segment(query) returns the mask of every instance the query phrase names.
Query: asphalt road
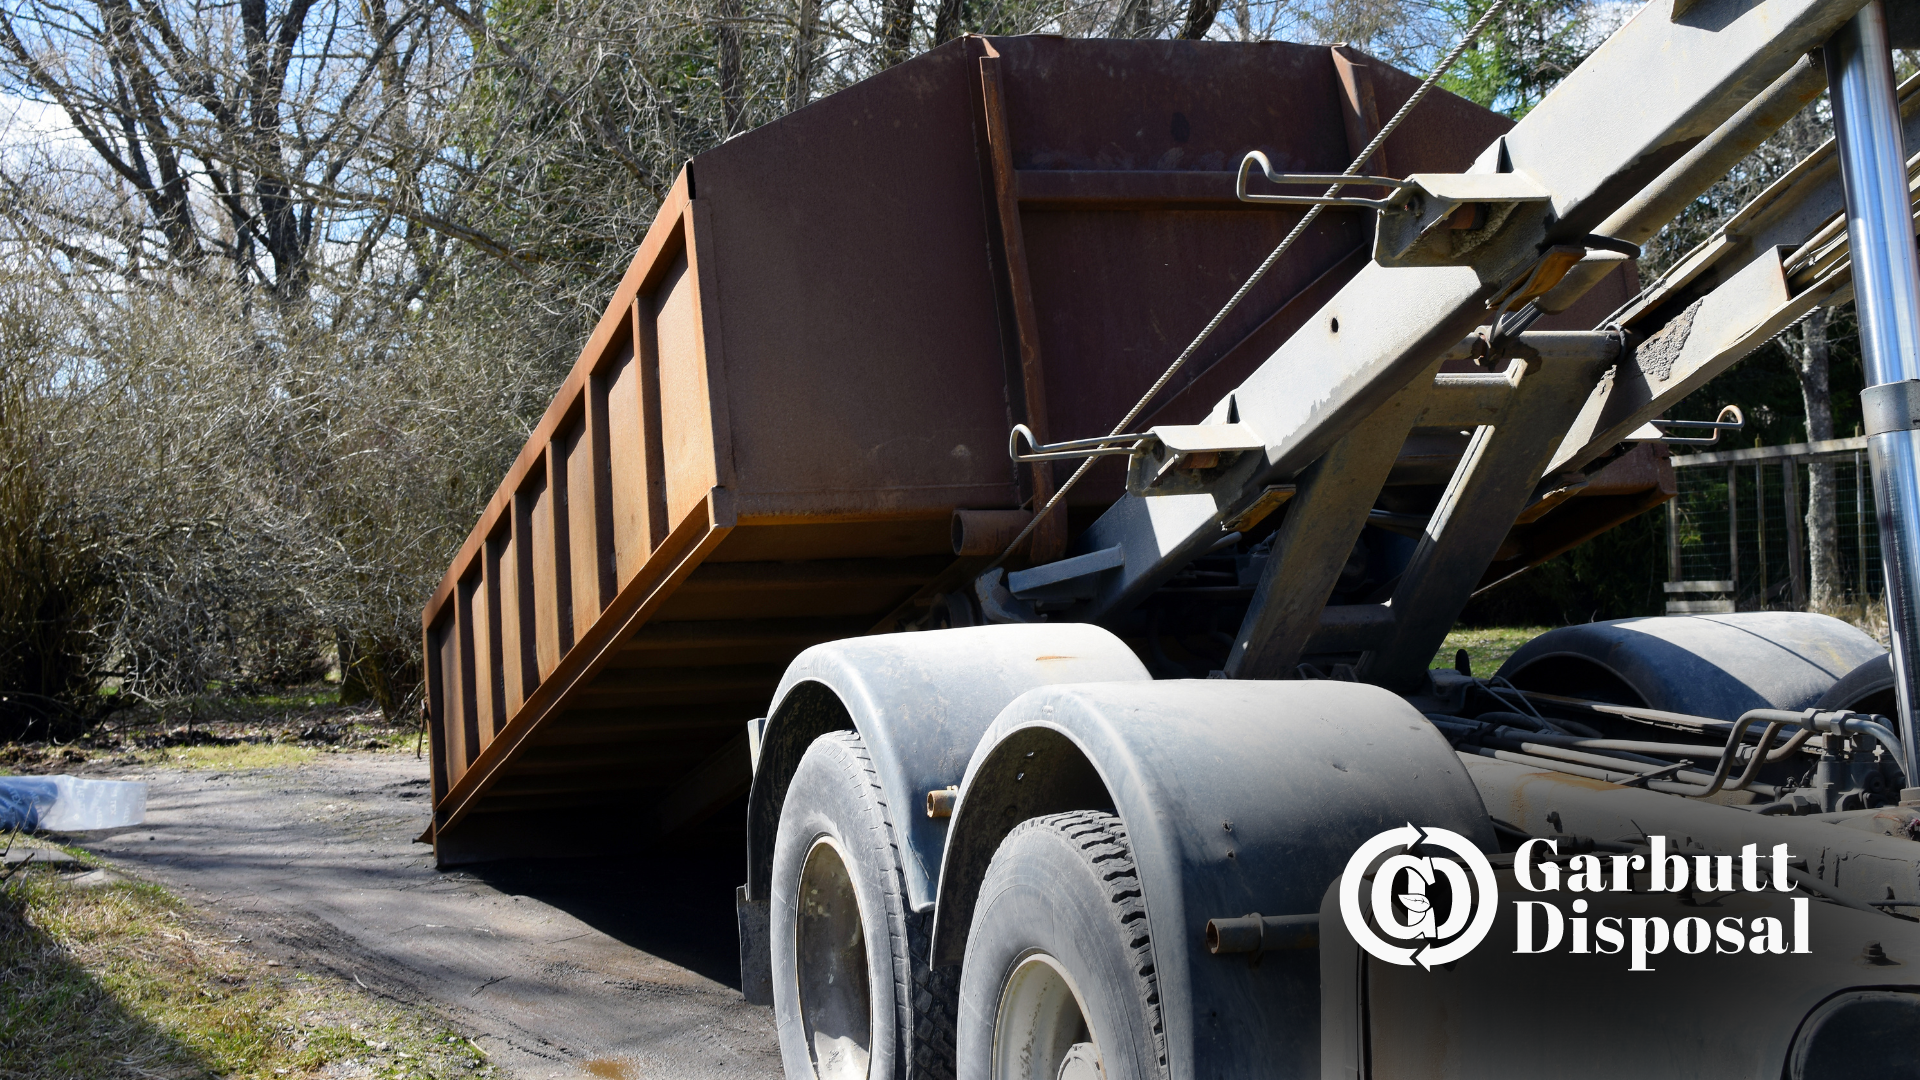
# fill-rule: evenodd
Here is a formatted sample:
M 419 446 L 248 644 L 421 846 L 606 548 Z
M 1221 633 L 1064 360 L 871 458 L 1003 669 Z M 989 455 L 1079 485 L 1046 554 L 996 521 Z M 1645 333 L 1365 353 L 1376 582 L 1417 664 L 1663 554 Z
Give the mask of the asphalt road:
M 525 860 L 437 872 L 427 845 L 413 843 L 425 824 L 428 800 L 427 764 L 410 756 L 341 752 L 299 766 L 228 773 L 164 768 L 96 773 L 150 782 L 147 824 L 88 836 L 83 845 L 199 904 L 266 956 L 305 970 L 330 971 L 401 1002 L 429 1004 L 474 1038 L 506 1075 L 529 1078 L 778 1078 L 781 1074 L 770 1009 L 747 1005 L 739 993 L 733 890 L 743 878 L 743 846 L 724 820 L 675 850 L 591 860 Z

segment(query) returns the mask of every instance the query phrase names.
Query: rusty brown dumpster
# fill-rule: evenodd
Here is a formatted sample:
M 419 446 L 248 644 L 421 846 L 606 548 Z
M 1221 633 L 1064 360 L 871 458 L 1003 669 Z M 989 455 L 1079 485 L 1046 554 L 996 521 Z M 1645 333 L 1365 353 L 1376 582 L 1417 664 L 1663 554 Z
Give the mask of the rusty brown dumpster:
M 789 658 L 812 643 L 899 627 L 982 565 L 954 554 L 955 510 L 1016 510 L 1053 491 L 1054 475 L 1013 467 L 1006 450 L 1010 425 L 1025 422 L 1045 439 L 1104 434 L 1298 219 L 1299 210 L 1236 202 L 1233 170 L 1247 150 L 1263 150 L 1282 170 L 1341 172 L 1417 81 L 1347 49 L 1268 43 L 1072 40 L 1042 36 L 955 41 L 692 159 L 677 179 L 579 360 L 423 612 L 433 760 L 433 840 L 442 864 L 669 834 L 737 801 L 749 784 L 744 722 L 759 715 Z M 1263 359 L 1368 258 L 1371 217 L 1338 210 L 1321 217 L 1160 396 L 1141 424 L 1192 422 Z M 1389 140 L 1372 172 L 1459 170 L 1509 122 L 1447 93 L 1434 93 Z M 1117 465 L 1076 490 L 1073 513 L 1037 533 L 1030 558 L 1048 558 L 1121 489 Z

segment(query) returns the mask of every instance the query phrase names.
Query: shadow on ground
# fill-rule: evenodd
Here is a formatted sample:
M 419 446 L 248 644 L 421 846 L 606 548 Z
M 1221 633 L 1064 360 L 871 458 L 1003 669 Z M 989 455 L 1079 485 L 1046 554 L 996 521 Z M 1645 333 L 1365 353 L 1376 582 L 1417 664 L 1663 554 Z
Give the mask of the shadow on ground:
M 28 883 L 17 880 L 0 889 L 0 1074 L 20 1080 L 66 1080 L 73 1077 L 100 1077 L 133 1074 L 153 1077 L 158 1067 L 180 1076 L 212 1075 L 212 1069 L 198 1053 L 120 1003 L 107 988 L 29 917 Z
M 459 867 L 501 892 L 527 896 L 561 910 L 622 943 L 685 968 L 737 990 L 741 987 L 734 891 L 746 880 L 745 803 L 744 797 L 702 825 L 665 844 L 587 858 L 502 860 Z

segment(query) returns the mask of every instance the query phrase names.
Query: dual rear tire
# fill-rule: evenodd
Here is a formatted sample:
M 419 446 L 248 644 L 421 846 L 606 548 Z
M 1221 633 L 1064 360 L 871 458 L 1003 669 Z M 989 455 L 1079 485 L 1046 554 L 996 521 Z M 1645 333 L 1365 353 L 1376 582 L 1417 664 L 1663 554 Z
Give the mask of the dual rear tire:
M 930 968 L 930 913 L 915 913 L 907 900 L 902 856 L 874 765 L 857 733 L 841 731 L 820 736 L 804 755 L 785 795 L 774 847 L 770 936 L 774 1007 L 783 1063 L 789 1080 L 1144 1080 L 1166 1075 L 1165 1038 L 1144 903 L 1124 828 L 1112 814 L 1083 811 L 1032 818 L 1004 839 L 985 875 L 961 968 Z
M 870 756 L 856 732 L 822 734 L 808 749 L 788 786 L 774 843 L 769 941 L 777 1031 L 786 1075 L 794 1080 L 949 1080 L 953 1074 L 954 971 L 929 967 L 930 913 L 914 913 L 907 899 L 902 853 L 887 816 L 885 795 Z
M 1145 907 L 1125 828 L 1113 814 L 1080 811 L 1033 818 L 1019 825 L 1003 840 L 983 880 L 961 970 L 958 1032 L 959 1080 L 1153 1080 L 1166 1073 L 1166 1040 Z

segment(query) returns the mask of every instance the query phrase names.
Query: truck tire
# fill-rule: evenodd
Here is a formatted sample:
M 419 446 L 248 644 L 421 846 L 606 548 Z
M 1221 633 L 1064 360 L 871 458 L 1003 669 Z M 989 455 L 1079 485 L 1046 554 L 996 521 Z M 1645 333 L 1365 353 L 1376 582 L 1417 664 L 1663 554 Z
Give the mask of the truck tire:
M 1815 707 L 1823 711 L 1842 710 L 1881 714 L 1890 717 L 1897 717 L 1898 710 L 1896 682 L 1891 663 L 1891 654 L 1887 653 L 1866 661 L 1844 676 L 1816 703 Z
M 1054 1080 L 1065 1077 L 1112 1080 L 1159 1080 L 1167 1071 L 1165 1031 L 1142 892 L 1124 826 L 1112 813 L 1081 811 L 1037 817 L 1018 825 L 999 846 L 983 880 L 961 967 L 958 1034 L 959 1080 Z
M 949 1080 L 953 1074 L 954 973 L 950 969 L 932 970 L 928 961 L 931 915 L 912 912 L 907 900 L 900 848 L 886 813 L 886 796 L 865 745 L 856 732 L 838 731 L 818 736 L 803 756 L 783 800 L 772 862 L 770 948 L 775 1016 L 785 1072 L 789 1080 Z

